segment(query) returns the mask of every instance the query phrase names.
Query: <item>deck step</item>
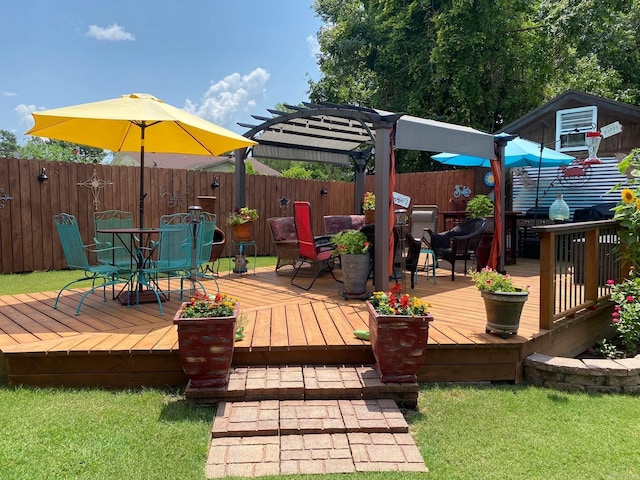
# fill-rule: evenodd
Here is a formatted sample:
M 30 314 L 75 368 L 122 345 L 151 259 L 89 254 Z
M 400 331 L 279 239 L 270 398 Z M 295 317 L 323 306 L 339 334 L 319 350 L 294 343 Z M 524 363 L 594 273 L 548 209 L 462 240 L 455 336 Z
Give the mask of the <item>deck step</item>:
M 404 403 L 417 404 L 418 384 L 383 384 L 371 366 L 336 366 L 245 367 L 233 369 L 228 387 L 223 389 L 198 389 L 188 386 L 186 396 L 189 402 L 210 403 L 219 402 L 211 432 L 211 444 L 205 467 L 206 478 L 219 478 L 228 476 L 257 477 L 267 475 L 348 473 L 380 471 L 429 472 L 420 452 L 410 433 L 408 425 L 396 401 L 399 397 Z
M 371 365 L 327 366 L 308 366 L 286 366 L 236 367 L 232 368 L 228 385 L 221 388 L 196 388 L 189 383 L 185 391 L 186 402 L 197 404 L 210 404 L 222 402 L 243 402 L 275 400 L 347 400 L 390 399 L 407 408 L 416 408 L 419 388 L 417 383 L 396 384 L 382 383 Z

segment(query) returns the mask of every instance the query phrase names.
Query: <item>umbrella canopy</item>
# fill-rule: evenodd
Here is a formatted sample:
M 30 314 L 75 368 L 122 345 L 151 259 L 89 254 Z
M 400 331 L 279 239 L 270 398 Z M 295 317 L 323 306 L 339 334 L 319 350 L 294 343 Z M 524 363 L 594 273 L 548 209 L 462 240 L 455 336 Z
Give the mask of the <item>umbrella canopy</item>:
M 33 113 L 35 124 L 26 134 L 67 141 L 114 151 L 141 151 L 140 194 L 140 228 L 144 225 L 144 152 L 193 154 L 214 156 L 236 149 L 255 145 L 256 142 L 164 102 L 148 94 L 127 94 L 119 98 L 43 111 Z
M 507 143 L 505 150 L 504 167 L 509 168 L 530 166 L 535 167 L 555 167 L 567 165 L 576 158 L 557 151 L 544 147 L 541 153 L 539 144 L 517 137 Z M 491 167 L 490 159 L 470 156 L 447 153 L 440 153 L 431 157 L 443 164 L 474 167 Z M 507 137 L 509 134 L 499 134 L 495 137 Z

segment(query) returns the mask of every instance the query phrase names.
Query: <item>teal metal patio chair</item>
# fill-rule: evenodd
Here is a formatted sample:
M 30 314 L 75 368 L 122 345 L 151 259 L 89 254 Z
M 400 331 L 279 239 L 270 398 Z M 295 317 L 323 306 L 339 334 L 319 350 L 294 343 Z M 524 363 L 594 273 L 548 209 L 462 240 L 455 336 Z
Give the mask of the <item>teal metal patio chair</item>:
M 66 284 L 58 293 L 54 306 L 56 310 L 61 293 L 71 285 L 81 281 L 92 280 L 92 287 L 82 295 L 75 315 L 79 315 L 82 305 L 86 297 L 97 289 L 102 287 L 105 303 L 107 300 L 105 287 L 127 282 L 130 277 L 121 278 L 119 268 L 115 266 L 102 264 L 96 265 L 90 264 L 87 254 L 89 252 L 99 255 L 107 255 L 114 256 L 120 254 L 121 247 L 93 248 L 95 244 L 83 244 L 78 225 L 77 220 L 72 214 L 62 213 L 54 216 L 54 220 L 68 267 L 71 269 L 83 271 L 85 275 Z M 98 285 L 96 281 L 102 281 Z
M 219 293 L 219 287 L 215 277 L 207 273 L 207 267 L 210 261 L 215 240 L 217 218 L 216 214 L 208 212 L 200 212 L 200 222 L 198 226 L 197 241 L 196 277 L 213 280 L 216 285 L 217 290 Z
M 190 213 L 176 213 L 178 214 L 160 216 L 159 239 L 157 243 L 157 258 L 150 261 L 149 265 L 137 270 L 138 280 L 138 285 L 145 287 L 155 294 L 161 316 L 163 313 L 162 300 L 169 297 L 171 292 L 179 292 L 182 300 L 184 291 L 184 279 L 189 278 L 192 266 L 193 226 Z M 171 290 L 171 279 L 180 279 L 180 289 Z M 196 277 L 195 282 L 206 295 L 206 289 Z M 163 278 L 167 280 L 167 288 L 163 289 L 159 286 Z M 138 293 L 141 289 L 136 287 L 136 306 L 139 302 Z
M 98 261 L 104 264 L 117 266 L 123 271 L 129 271 L 133 269 L 135 265 L 134 255 L 136 255 L 135 247 L 138 243 L 138 239 L 129 235 L 121 234 L 115 235 L 99 232 L 99 230 L 121 228 L 134 228 L 134 223 L 133 214 L 129 212 L 117 210 L 107 210 L 94 213 L 94 241 L 99 248 L 116 247 L 122 247 L 114 252 L 102 252 L 97 255 Z

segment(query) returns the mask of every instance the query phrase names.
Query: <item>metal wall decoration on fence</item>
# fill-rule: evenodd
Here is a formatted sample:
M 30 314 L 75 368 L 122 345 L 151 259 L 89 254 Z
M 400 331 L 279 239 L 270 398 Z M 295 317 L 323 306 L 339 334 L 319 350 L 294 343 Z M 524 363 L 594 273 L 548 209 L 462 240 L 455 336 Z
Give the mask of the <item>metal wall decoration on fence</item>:
M 193 194 L 192 189 L 190 185 L 186 185 L 185 189 L 184 194 L 180 191 L 181 183 L 180 178 L 172 178 L 169 185 L 163 185 L 161 188 L 161 197 L 168 196 L 167 202 L 167 206 L 174 208 L 175 207 L 181 208 L 184 204 L 183 200 L 186 196 L 188 202 L 189 198 L 193 198 Z M 174 186 L 174 183 L 177 179 L 177 186 Z
M 76 185 L 86 187 L 91 189 L 92 196 L 93 198 L 92 203 L 96 211 L 97 211 L 99 204 L 98 196 L 101 189 L 109 185 L 113 185 L 113 183 L 102 179 L 98 178 L 96 169 L 94 169 L 92 175 L 90 179 L 82 182 L 78 182 Z
M 4 208 L 6 204 L 6 202 L 13 200 L 13 197 L 5 193 L 5 190 L 2 188 L 0 188 L 0 209 Z

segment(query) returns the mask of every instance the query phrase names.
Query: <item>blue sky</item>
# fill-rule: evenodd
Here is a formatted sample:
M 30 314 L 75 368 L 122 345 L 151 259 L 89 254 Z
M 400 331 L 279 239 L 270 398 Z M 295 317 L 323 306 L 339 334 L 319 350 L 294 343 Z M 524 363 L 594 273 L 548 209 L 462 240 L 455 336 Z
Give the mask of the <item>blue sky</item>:
M 33 0 L 26 3 L 15 1 L 3 2 L 0 35 L 0 63 L 3 73 L 0 79 L 0 128 L 14 132 L 20 144 L 25 140 L 21 135 L 34 124 L 30 112 L 114 98 L 127 93 L 147 92 L 165 101 L 239 133 L 247 131 L 236 122 L 256 123 L 251 114 L 269 116 L 267 110 L 279 102 L 296 104 L 307 99 L 308 79 L 318 80 L 320 76 L 315 57 L 317 51 L 316 34 L 322 24 L 311 7 L 312 0 L 237 0 L 233 1 L 199 0 L 135 0 L 73 0 L 58 2 L 47 0 Z

